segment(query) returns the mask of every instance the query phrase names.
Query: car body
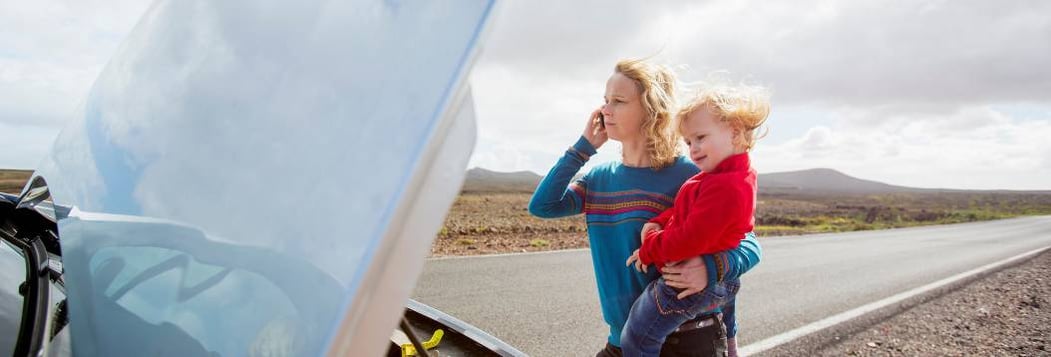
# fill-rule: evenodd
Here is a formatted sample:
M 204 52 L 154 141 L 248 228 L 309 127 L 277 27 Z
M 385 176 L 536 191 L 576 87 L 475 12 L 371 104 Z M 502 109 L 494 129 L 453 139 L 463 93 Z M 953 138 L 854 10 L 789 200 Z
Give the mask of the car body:
M 136 356 L 145 355 L 299 356 L 399 354 L 402 343 L 397 340 L 399 321 L 406 317 L 411 336 L 426 339 L 439 328 L 446 334 L 436 348 L 443 355 L 522 355 L 519 351 L 465 323 L 408 298 L 421 271 L 431 243 L 460 188 L 475 136 L 473 104 L 466 79 L 496 5 L 492 0 L 426 1 L 275 2 L 190 0 L 155 2 L 96 80 L 80 113 L 72 118 L 20 196 L 3 195 L 0 223 L 4 229 L 4 264 L 27 267 L 5 277 L 4 300 L 20 302 L 19 335 L 12 348 L 14 355 Z

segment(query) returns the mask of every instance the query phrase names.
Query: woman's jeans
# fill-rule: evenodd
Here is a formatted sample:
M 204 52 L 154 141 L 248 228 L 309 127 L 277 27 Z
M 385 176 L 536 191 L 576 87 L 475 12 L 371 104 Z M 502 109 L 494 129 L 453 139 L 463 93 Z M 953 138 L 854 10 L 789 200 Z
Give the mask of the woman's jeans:
M 620 340 L 623 356 L 658 356 L 666 337 L 677 329 L 681 324 L 702 314 L 709 313 L 721 308 L 723 312 L 723 318 L 728 336 L 732 338 L 736 335 L 735 306 L 735 297 L 740 287 L 739 279 L 717 283 L 711 288 L 678 300 L 679 290 L 666 285 L 662 277 L 649 284 L 632 306 Z

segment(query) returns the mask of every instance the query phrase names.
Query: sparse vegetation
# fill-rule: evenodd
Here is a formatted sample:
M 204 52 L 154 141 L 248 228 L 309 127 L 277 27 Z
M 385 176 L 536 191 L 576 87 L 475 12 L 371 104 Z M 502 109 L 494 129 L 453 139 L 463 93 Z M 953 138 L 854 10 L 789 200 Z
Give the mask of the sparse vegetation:
M 923 192 L 872 194 L 805 195 L 780 193 L 774 194 L 760 194 L 756 217 L 756 233 L 761 237 L 769 237 L 815 233 L 829 233 L 979 221 L 1008 218 L 1026 215 L 1051 215 L 1051 193 L 955 191 L 951 192 Z M 468 192 L 460 195 L 449 214 L 442 231 L 431 250 L 434 255 L 481 254 L 577 248 L 588 248 L 585 222 L 582 215 L 557 219 L 540 219 L 530 215 L 527 208 L 531 193 Z M 475 240 L 476 244 L 466 246 L 455 243 L 464 238 Z
M 581 216 L 569 217 L 557 219 L 540 219 L 532 216 L 527 209 L 531 194 L 522 192 L 465 192 L 460 195 L 449 212 L 445 223 L 432 248 L 432 254 L 442 255 L 481 254 L 564 249 L 587 247 L 586 227 Z M 460 239 L 470 239 L 476 244 L 466 245 L 459 243 Z
M 958 223 L 1008 218 L 1026 215 L 1051 215 L 1051 194 L 1040 194 L 1017 192 L 957 192 L 925 193 L 896 193 L 872 195 L 761 195 L 756 214 L 757 233 L 766 236 L 809 233 L 838 232 L 906 227 L 924 225 Z
M 0 170 L 0 192 L 3 192 L 13 194 L 18 194 L 31 176 L 33 171 L 29 170 Z

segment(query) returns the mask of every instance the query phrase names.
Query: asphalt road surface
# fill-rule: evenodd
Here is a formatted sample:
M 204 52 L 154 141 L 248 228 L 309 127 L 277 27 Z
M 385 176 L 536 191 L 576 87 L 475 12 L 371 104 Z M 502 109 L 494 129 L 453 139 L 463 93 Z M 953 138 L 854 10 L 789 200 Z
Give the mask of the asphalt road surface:
M 744 276 L 738 299 L 739 341 L 743 346 L 860 306 L 982 266 L 1051 245 L 1051 215 L 997 221 L 888 230 L 760 239 L 764 254 L 761 264 Z M 427 262 L 413 295 L 414 299 L 437 308 L 476 326 L 533 356 L 592 356 L 604 343 L 608 330 L 602 319 L 588 249 L 555 252 L 435 259 Z

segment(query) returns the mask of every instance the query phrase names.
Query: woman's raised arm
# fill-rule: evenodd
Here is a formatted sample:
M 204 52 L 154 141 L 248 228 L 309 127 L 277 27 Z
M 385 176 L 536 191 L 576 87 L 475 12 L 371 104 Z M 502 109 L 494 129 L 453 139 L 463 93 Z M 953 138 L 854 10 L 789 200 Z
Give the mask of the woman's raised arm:
M 554 218 L 578 214 L 582 212 L 585 200 L 587 187 L 587 175 L 579 180 L 571 182 L 573 178 L 587 161 L 608 138 L 598 119 L 600 111 L 596 110 L 592 114 L 585 128 L 584 133 L 576 143 L 566 151 L 562 157 L 542 180 L 534 192 L 529 204 L 529 212 L 535 216 L 543 218 Z

